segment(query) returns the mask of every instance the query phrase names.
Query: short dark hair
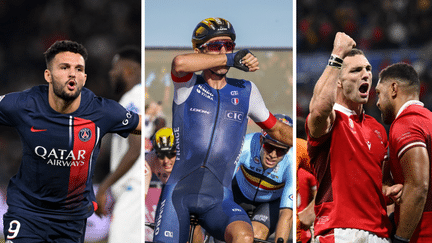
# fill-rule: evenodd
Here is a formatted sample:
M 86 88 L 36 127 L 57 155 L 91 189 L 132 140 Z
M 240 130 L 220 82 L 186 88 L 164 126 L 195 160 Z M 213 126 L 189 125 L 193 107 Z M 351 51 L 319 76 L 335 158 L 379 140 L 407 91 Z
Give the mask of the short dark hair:
M 118 56 L 122 59 L 126 59 L 131 60 L 141 65 L 141 49 L 135 46 L 126 46 L 118 50 L 116 55 L 120 55 Z
M 420 90 L 420 82 L 418 74 L 413 67 L 414 66 L 408 65 L 410 64 L 400 62 L 400 63 L 393 64 L 389 66 L 382 70 L 379 74 L 379 78 L 380 82 L 393 78 L 408 85 L 408 86 L 415 87 L 417 92 L 421 91 Z
M 351 56 L 351 57 L 357 55 L 361 55 L 365 56 L 364 52 L 362 50 L 355 48 L 353 48 L 346 56 L 346 57 Z
M 48 69 L 49 65 L 56 55 L 62 52 L 71 52 L 79 54 L 83 57 L 85 61 L 86 61 L 88 57 L 88 53 L 86 49 L 83 45 L 71 40 L 60 40 L 62 41 L 57 41 L 52 45 L 48 48 L 46 52 L 44 52 L 45 61 Z

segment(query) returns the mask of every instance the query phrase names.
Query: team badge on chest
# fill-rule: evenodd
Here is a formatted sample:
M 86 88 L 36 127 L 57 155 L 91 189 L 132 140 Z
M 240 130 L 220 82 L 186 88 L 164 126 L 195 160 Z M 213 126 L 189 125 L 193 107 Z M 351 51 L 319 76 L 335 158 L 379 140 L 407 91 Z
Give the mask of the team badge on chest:
M 80 130 L 78 136 L 81 141 L 86 142 L 90 140 L 92 136 L 92 133 L 90 129 L 88 128 L 84 128 Z
M 231 100 L 232 104 L 237 105 L 239 103 L 239 99 L 237 98 L 232 98 Z

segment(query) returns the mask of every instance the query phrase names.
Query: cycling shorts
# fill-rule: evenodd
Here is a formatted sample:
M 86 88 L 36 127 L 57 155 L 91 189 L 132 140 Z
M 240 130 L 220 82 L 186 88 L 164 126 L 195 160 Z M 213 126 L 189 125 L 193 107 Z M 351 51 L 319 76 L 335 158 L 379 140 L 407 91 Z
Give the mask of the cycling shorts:
M 231 223 L 235 221 L 244 221 L 251 224 L 251 222 L 245 211 L 238 205 L 234 202 L 232 192 L 229 188 L 223 186 L 210 170 L 204 167 L 201 167 L 176 183 L 165 185 L 161 195 L 156 213 L 154 236 L 153 242 L 178 243 L 187 243 L 190 225 L 190 214 L 197 214 L 198 222 L 210 235 L 219 240 L 224 240 L 225 229 Z

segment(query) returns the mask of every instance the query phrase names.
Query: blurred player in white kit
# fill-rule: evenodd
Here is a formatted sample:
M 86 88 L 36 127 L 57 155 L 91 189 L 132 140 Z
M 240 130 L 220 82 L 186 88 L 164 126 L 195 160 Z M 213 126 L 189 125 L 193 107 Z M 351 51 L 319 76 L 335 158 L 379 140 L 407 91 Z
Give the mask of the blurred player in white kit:
M 141 141 L 141 136 L 131 136 L 126 139 L 116 136 L 112 136 L 111 150 L 110 173 L 100 185 L 96 197 L 99 208 L 96 212 L 99 216 L 108 214 L 105 207 L 107 198 L 106 193 L 107 189 L 111 187 L 111 191 L 115 201 L 110 229 L 108 242 L 143 242 L 142 235 L 142 192 L 141 188 L 142 184 L 142 172 Z M 141 52 L 139 48 L 133 47 L 124 47 L 114 56 L 110 76 L 116 91 L 124 94 L 119 102 L 122 105 L 128 110 L 141 114 L 143 113 L 142 100 L 142 95 L 144 90 L 141 84 Z

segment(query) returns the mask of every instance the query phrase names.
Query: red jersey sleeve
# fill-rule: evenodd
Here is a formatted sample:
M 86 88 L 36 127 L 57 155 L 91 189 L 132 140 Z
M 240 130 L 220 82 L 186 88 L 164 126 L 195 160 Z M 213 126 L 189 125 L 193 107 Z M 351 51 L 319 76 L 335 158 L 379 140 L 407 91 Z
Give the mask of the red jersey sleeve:
M 421 116 L 416 115 L 404 114 L 395 121 L 391 127 L 390 134 L 390 142 L 392 149 L 396 153 L 395 155 L 399 160 L 403 155 L 403 154 L 411 148 L 419 146 L 426 147 L 426 139 L 422 124 L 424 122 L 421 118 Z
M 262 122 L 257 122 L 258 127 L 259 126 L 263 129 L 270 129 L 276 124 L 277 120 L 275 116 L 271 113 L 269 111 L 269 115 L 268 119 Z
M 183 83 L 188 81 L 193 77 L 193 73 L 190 73 L 185 76 L 181 77 L 176 77 L 171 71 L 171 77 L 173 81 L 179 83 Z

